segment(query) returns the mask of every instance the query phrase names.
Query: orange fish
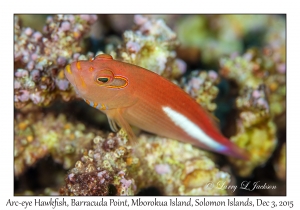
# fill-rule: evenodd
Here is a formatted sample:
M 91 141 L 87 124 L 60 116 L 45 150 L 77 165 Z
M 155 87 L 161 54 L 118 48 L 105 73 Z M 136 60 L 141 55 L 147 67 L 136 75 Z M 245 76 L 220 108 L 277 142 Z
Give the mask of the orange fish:
M 102 54 L 89 61 L 78 61 L 66 66 L 65 70 L 65 74 L 67 78 L 74 87 L 77 93 L 81 97 L 91 106 L 100 110 L 107 115 L 111 129 L 116 132 L 118 129 L 117 125 L 126 131 L 130 140 L 134 140 L 135 136 L 130 126 L 133 125 L 151 133 L 189 143 L 202 148 L 235 157 L 247 159 L 247 154 L 223 136 L 215 125 L 213 121 L 208 114 L 198 103 L 179 87 L 157 74 L 141 67 L 115 60 L 110 55 Z

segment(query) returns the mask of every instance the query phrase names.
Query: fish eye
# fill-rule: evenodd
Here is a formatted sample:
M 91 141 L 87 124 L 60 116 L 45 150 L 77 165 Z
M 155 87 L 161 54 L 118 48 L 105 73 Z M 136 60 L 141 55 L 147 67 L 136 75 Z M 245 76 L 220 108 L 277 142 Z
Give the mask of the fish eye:
M 103 69 L 103 70 L 96 72 L 95 71 L 94 78 L 98 85 L 106 85 L 110 83 L 114 80 L 114 76 L 113 72 L 108 69 Z
M 118 89 L 125 88 L 128 84 L 128 80 L 126 77 L 118 75 L 114 75 L 114 74 L 111 70 L 107 69 L 101 69 L 103 70 L 93 72 L 94 77 L 94 81 L 100 86 L 102 86 L 108 88 L 113 88 Z
M 100 82 L 105 83 L 109 81 L 109 78 L 105 77 L 99 77 L 96 79 Z

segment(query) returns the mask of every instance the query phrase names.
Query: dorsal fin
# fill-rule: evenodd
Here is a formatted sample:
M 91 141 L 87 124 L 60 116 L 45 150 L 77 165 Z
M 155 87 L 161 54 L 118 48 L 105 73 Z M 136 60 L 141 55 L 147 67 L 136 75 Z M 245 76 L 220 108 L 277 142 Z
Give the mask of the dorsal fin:
M 113 60 L 113 57 L 111 55 L 107 54 L 100 54 L 96 56 L 94 60 Z

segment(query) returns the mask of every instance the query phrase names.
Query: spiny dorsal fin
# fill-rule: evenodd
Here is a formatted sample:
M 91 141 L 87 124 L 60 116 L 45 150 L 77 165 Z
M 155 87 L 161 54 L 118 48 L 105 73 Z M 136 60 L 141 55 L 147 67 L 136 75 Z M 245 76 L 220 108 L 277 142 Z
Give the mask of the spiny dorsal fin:
M 97 55 L 94 59 L 95 60 L 102 60 L 100 59 L 105 60 L 113 60 L 113 57 L 111 55 L 107 54 L 101 54 Z

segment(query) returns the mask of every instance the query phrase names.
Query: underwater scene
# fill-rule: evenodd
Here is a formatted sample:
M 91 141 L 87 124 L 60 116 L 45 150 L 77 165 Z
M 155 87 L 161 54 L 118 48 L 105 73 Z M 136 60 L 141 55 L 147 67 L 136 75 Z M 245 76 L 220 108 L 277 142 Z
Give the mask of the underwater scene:
M 278 14 L 220 15 L 174 14 L 162 15 L 118 14 L 36 15 L 14 14 L 14 195 L 112 196 L 129 195 L 167 196 L 174 195 L 218 195 L 267 196 L 286 195 L 286 16 Z

